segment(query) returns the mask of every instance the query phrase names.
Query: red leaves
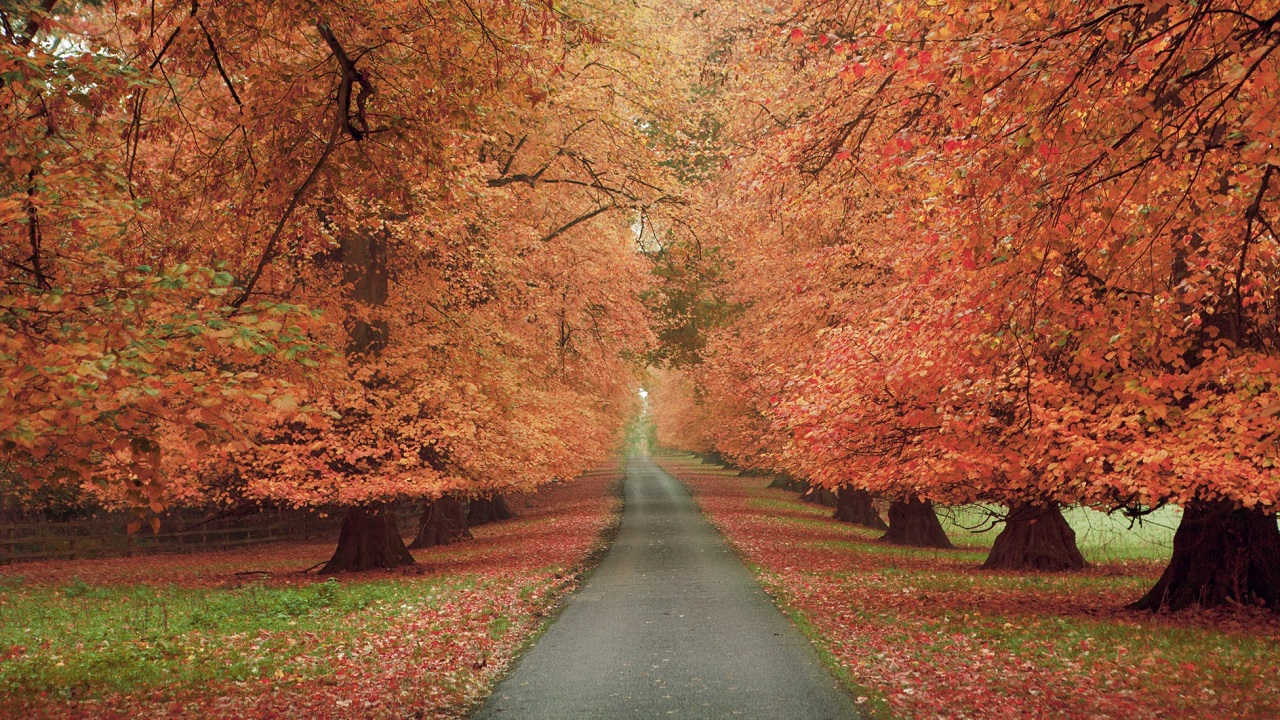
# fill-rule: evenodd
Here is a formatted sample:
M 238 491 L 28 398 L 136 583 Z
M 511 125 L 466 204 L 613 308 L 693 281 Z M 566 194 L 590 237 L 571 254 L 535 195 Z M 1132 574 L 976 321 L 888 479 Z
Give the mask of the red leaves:
M 542 493 L 511 498 L 518 515 L 514 520 L 475 528 L 475 541 L 417 552 L 418 572 L 431 576 L 425 594 L 390 606 L 378 603 L 337 619 L 329 630 L 297 632 L 285 625 L 243 633 L 222 633 L 216 624 L 182 638 L 164 638 L 167 648 L 190 661 L 228 666 L 258 665 L 270 656 L 275 673 L 238 682 L 204 677 L 184 684 L 173 678 L 157 678 L 158 684 L 104 696 L 93 683 L 79 687 L 72 701 L 61 695 L 0 695 L 0 715 L 38 718 L 151 716 L 249 718 L 464 717 L 487 692 L 543 618 L 573 586 L 585 560 L 617 513 L 618 468 L 607 468 L 545 489 Z M 24 583 L 64 585 L 70 575 L 97 585 L 143 584 L 165 587 L 176 585 L 206 588 L 210 597 L 248 581 L 236 572 L 250 568 L 273 573 L 260 581 L 270 588 L 314 588 L 318 578 L 295 573 L 331 552 L 330 543 L 289 543 L 249 550 L 89 561 L 37 562 L 6 567 L 20 571 Z M 0 651 L 0 663 L 48 662 L 55 651 L 67 663 L 93 662 L 92 647 L 72 651 L 15 645 Z M 340 578 L 343 584 L 417 583 L 416 575 L 389 572 Z M 139 638 L 139 651 L 152 651 L 147 641 Z
M 1106 507 L 1226 498 L 1242 507 L 1272 506 L 1280 494 L 1277 417 L 1259 410 L 1277 402 L 1280 373 L 1276 360 L 1280 254 L 1274 239 L 1280 184 L 1272 159 L 1280 142 L 1280 95 L 1274 92 L 1280 57 L 1248 17 L 1271 17 L 1273 10 L 1211 13 L 1190 5 L 1029 5 L 1016 12 L 997 2 L 968 3 L 963 12 L 932 0 L 894 5 L 893 16 L 848 15 L 828 4 L 797 4 L 780 29 L 792 41 L 756 43 L 726 82 L 745 114 L 729 114 L 724 133 L 749 149 L 700 207 L 735 268 L 732 290 L 746 307 L 739 320 L 708 338 L 702 363 L 680 378 L 692 400 L 669 412 L 655 400 L 655 417 L 679 421 L 658 431 L 673 446 L 719 451 L 736 462 L 776 469 L 828 486 L 853 481 L 890 492 L 1006 502 L 1033 495 Z M 820 45 L 819 29 L 837 27 L 846 53 L 796 52 L 795 44 Z M 1213 125 L 1202 122 L 1202 108 L 1215 108 Z M 757 35 L 775 41 L 775 25 Z
M 747 478 L 681 460 L 657 458 L 661 465 L 691 487 L 700 506 L 751 563 L 760 566 L 760 582 L 781 604 L 798 612 L 862 694 L 880 697 L 896 716 L 923 718 L 1040 718 L 1129 720 L 1135 717 L 1234 717 L 1261 720 L 1280 714 L 1280 661 L 1271 650 L 1280 635 L 1280 622 L 1273 613 L 1241 611 L 1160 617 L 1120 610 L 1138 588 L 1149 586 L 1160 570 L 1153 564 L 1103 564 L 1079 576 L 978 572 L 975 552 L 894 550 L 874 541 L 874 533 L 831 521 L 827 509 L 800 504 L 788 492 L 763 489 L 768 479 Z
M 856 62 L 845 65 L 840 72 L 840 76 L 847 82 L 855 82 L 863 79 L 867 73 L 867 66 L 862 63 Z
M 611 221 L 622 195 L 645 207 L 668 190 L 647 138 L 611 132 L 621 95 L 654 98 L 664 49 L 637 57 L 632 39 L 652 30 L 631 13 L 584 16 L 548 1 L 431 8 L 408 2 L 362 3 L 321 22 L 304 6 L 233 2 L 215 14 L 203 7 L 156 15 L 140 2 L 78 5 L 59 17 L 56 35 L 75 35 L 88 53 L 55 51 L 54 35 L 22 38 L 24 19 L 0 48 L 1 122 L 12 141 L 0 149 L 0 255 L 4 260 L 0 316 L 0 462 L 32 483 L 81 485 L 95 500 L 157 511 L 172 504 L 260 499 L 302 505 L 524 488 L 574 474 L 610 453 L 632 408 L 626 380 L 647 342 L 639 299 L 644 270 L 625 220 Z M 351 334 L 371 330 L 390 345 L 380 353 L 344 352 Z M 115 441 L 117 437 L 150 442 L 145 458 Z M 365 235 L 379 235 L 378 252 L 355 252 Z M 647 84 L 623 88 L 608 78 L 620 72 Z M 341 290 L 358 285 L 368 302 Z M 604 177 L 628 178 L 617 188 Z

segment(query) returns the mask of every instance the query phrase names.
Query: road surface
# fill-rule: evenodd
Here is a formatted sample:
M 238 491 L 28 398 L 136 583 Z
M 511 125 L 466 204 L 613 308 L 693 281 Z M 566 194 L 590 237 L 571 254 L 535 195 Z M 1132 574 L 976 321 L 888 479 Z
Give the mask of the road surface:
M 569 598 L 558 619 L 516 665 L 477 714 L 475 720 L 504 720 L 650 718 L 739 718 L 829 720 L 860 717 L 849 697 L 838 688 L 806 638 L 783 616 L 718 533 L 696 508 L 684 487 L 646 458 L 632 457 L 627 467 L 622 525 L 618 537 L 584 587 Z

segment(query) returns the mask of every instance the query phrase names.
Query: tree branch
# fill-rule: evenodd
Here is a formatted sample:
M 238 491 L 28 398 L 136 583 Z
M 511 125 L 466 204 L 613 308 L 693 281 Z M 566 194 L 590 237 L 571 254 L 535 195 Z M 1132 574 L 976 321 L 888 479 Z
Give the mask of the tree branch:
M 237 92 L 222 63 L 218 52 L 212 37 L 207 27 L 201 19 L 197 21 L 207 42 L 208 47 L 211 53 L 216 67 L 236 104 L 242 106 L 243 104 Z
M 549 242 L 581 223 L 585 222 L 615 207 L 611 205 L 605 205 L 580 216 L 560 227 L 540 240 L 544 243 Z
M 1276 166 L 1268 165 L 1261 180 L 1257 191 L 1245 215 L 1247 219 L 1246 229 L 1235 274 L 1234 300 L 1238 324 L 1243 328 L 1244 320 L 1243 297 L 1242 289 L 1246 267 L 1248 250 L 1254 234 L 1254 224 L 1259 219 L 1263 200 L 1267 192 L 1270 181 Z
M 273 230 L 254 271 L 247 281 L 240 295 L 233 301 L 232 306 L 238 308 L 247 302 L 266 268 L 277 254 L 277 246 L 288 221 L 302 201 L 306 193 L 314 183 L 341 139 L 345 131 L 358 141 L 364 135 L 351 125 L 350 112 L 351 91 L 357 72 L 346 53 L 326 23 L 316 22 L 316 28 L 329 45 L 339 63 L 342 77 L 336 100 L 337 109 L 330 135 L 321 154 L 304 180 L 295 191 Z
M 37 170 L 40 168 L 38 164 L 29 171 L 27 178 L 28 182 L 27 206 L 29 243 L 31 249 L 30 264 L 32 273 L 40 289 L 49 289 L 50 284 L 41 265 L 41 237 L 38 210 L 35 203 Z
M 366 73 L 358 69 L 327 23 L 317 22 L 316 27 L 319 33 L 329 46 L 340 66 L 341 78 L 337 94 L 338 114 L 342 127 L 353 139 L 358 141 L 364 138 L 369 131 L 365 108 L 367 99 L 374 91 Z M 361 87 L 356 99 L 356 122 L 360 125 L 353 124 L 351 113 L 352 87 L 358 83 Z

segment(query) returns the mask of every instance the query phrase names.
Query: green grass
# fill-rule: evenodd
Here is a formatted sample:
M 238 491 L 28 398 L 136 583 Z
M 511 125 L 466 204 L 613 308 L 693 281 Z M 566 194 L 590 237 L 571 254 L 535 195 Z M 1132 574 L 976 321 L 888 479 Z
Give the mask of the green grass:
M 0 663 L 0 696 L 47 692 L 64 698 L 158 686 L 180 687 L 201 685 L 212 680 L 240 681 L 263 677 L 313 678 L 328 673 L 326 658 L 349 647 L 358 636 L 389 626 L 395 617 L 432 603 L 440 592 L 470 586 L 471 579 L 446 583 L 427 579 L 342 583 L 333 578 L 298 587 L 269 587 L 255 581 L 238 588 L 153 587 L 144 585 L 89 585 L 77 579 L 62 585 L 27 585 L 18 576 L 0 578 L 0 657 L 17 655 Z M 324 652 L 306 652 L 322 645 Z M 358 624 L 346 620 L 359 614 Z
M 1130 561 L 1167 561 L 1172 551 L 1172 540 L 1182 513 L 1180 508 L 1167 506 L 1139 519 L 1131 519 L 1119 513 L 1108 514 L 1087 508 L 1075 507 L 1063 509 L 1063 514 L 1076 533 L 1078 546 L 1089 562 Z M 953 507 L 937 507 L 939 517 L 946 532 L 958 548 L 986 553 L 1004 524 L 998 522 L 992 528 L 993 513 L 1004 512 L 1002 507 L 978 505 L 966 505 Z M 829 527 L 832 509 L 789 499 L 777 499 L 770 497 L 753 497 L 748 502 L 750 507 L 778 514 L 777 522 L 796 526 Z M 865 552 L 901 552 L 893 550 L 862 546 Z M 877 538 L 880 532 L 868 529 L 858 535 Z
M 1077 545 L 1089 562 L 1126 561 L 1167 561 L 1172 553 L 1172 538 L 1183 513 L 1179 507 L 1166 506 L 1140 519 L 1132 520 L 1119 513 L 1108 514 L 1087 508 L 1075 507 L 1064 509 L 1063 514 L 1076 533 Z M 1003 524 L 982 532 L 974 532 L 991 527 L 990 514 L 983 505 L 971 505 L 939 509 L 939 516 L 948 534 L 959 546 L 975 548 L 989 548 Z
M 421 551 L 418 568 L 401 572 L 344 574 L 335 579 L 295 572 L 332 551 L 325 543 L 285 543 L 265 549 L 140 558 L 31 563 L 0 567 L 0 715 L 35 718 L 76 716 L 159 717 L 209 710 L 218 716 L 397 717 L 460 717 L 482 699 L 486 690 L 599 554 L 621 507 L 610 498 L 611 472 L 547 490 L 521 519 L 480 529 L 475 542 Z
M 1089 562 L 1128 561 L 1167 561 L 1171 555 L 1173 536 L 1183 513 L 1179 507 L 1166 506 L 1138 519 L 1132 519 L 1120 513 L 1105 513 L 1089 508 L 1077 507 L 1065 508 L 1062 513 L 1076 533 L 1078 546 Z M 937 508 L 941 522 L 952 541 L 960 548 L 987 551 L 1004 524 L 998 522 L 992 528 L 993 513 L 1003 512 L 1004 508 L 976 504 Z M 789 497 L 785 499 L 756 496 L 747 501 L 750 507 L 784 515 L 778 522 L 803 526 L 807 524 L 817 527 L 829 524 L 832 509 L 808 503 L 799 503 Z M 867 537 L 879 536 L 876 531 L 866 530 Z

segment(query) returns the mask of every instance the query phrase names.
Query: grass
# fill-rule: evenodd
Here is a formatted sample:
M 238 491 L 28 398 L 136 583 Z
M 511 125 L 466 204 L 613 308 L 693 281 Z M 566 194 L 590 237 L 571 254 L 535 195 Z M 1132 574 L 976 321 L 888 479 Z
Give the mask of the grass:
M 1074 507 L 1064 509 L 1063 515 L 1076 533 L 1077 545 L 1089 562 L 1134 561 L 1167 561 L 1172 553 L 1173 536 L 1181 519 L 1182 509 L 1167 505 L 1141 518 L 1130 519 L 1121 513 L 1104 513 L 1090 508 Z M 939 508 L 939 517 L 952 540 L 960 547 L 989 548 L 1002 525 L 991 526 L 991 517 L 1002 509 L 992 506 L 970 505 L 951 508 Z
M 475 706 L 600 553 L 619 516 L 618 471 L 609 469 L 513 502 L 520 518 L 475 529 L 475 541 L 413 552 L 419 565 L 405 570 L 323 576 L 297 573 L 333 552 L 331 544 L 296 542 L 232 551 L 93 560 L 27 562 L 0 567 L 0 717 L 51 718 L 80 717 L 463 717 Z
M 1125 561 L 1167 561 L 1171 555 L 1173 535 L 1182 515 L 1179 508 L 1168 506 L 1141 518 L 1132 520 L 1119 513 L 1109 514 L 1082 507 L 1065 508 L 1063 514 L 1076 533 L 1078 547 L 1090 563 Z M 969 553 L 980 561 L 992 544 L 1002 525 L 991 521 L 1003 510 L 995 506 L 967 505 L 954 507 L 938 507 L 938 515 L 945 531 L 960 551 Z M 831 508 L 769 496 L 751 498 L 750 506 L 775 515 L 777 522 L 798 527 L 818 528 L 831 524 Z M 915 550 L 883 546 L 862 547 L 863 552 L 937 554 L 935 550 Z M 881 532 L 854 527 L 850 530 L 860 540 L 877 538 Z
M 1141 518 L 1131 519 L 1120 513 L 1104 513 L 1090 508 L 1074 507 L 1063 509 L 1063 515 L 1076 533 L 1078 546 L 1089 562 L 1132 561 L 1165 561 L 1171 556 L 1173 535 L 1181 519 L 1182 509 L 1172 506 L 1165 506 Z M 1002 525 L 992 521 L 1004 508 L 974 504 L 954 507 L 938 507 L 938 514 L 945 531 L 958 548 L 970 550 L 989 550 Z M 830 523 L 831 509 L 807 503 L 797 503 L 794 498 L 771 494 L 753 497 L 749 501 L 752 507 L 776 514 L 781 522 L 818 526 Z M 864 530 L 866 537 L 879 536 L 875 531 Z
M 327 655 L 341 653 L 362 635 L 385 630 L 407 614 L 435 606 L 436 599 L 474 586 L 474 578 L 380 580 L 373 582 L 340 582 L 335 577 L 295 587 L 272 587 L 260 581 L 212 592 L 204 588 L 91 585 L 77 578 L 64 585 L 24 585 L 19 576 L 7 578 L 0 586 L 4 611 L 0 618 L 0 646 L 11 658 L 0 664 L 0 695 L 47 694 L 67 699 L 161 685 L 177 691 L 215 681 L 235 682 L 270 677 L 300 681 L 330 674 L 329 663 L 312 652 L 319 636 Z M 496 618 L 504 633 L 510 619 Z M 347 622 L 358 612 L 361 623 Z

